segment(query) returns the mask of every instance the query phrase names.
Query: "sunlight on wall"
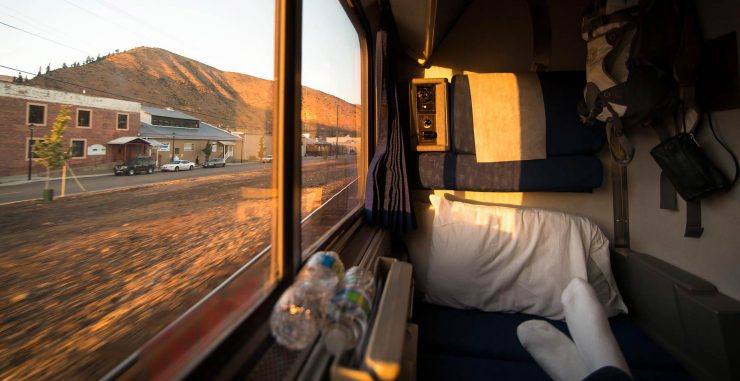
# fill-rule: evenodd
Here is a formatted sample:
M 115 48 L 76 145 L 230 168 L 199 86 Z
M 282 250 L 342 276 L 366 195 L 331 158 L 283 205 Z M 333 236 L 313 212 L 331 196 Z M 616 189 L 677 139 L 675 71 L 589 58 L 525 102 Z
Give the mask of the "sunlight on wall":
M 519 206 L 523 205 L 524 196 L 524 192 L 482 192 L 464 191 L 442 190 L 434 190 L 433 193 L 440 197 L 444 197 L 445 194 L 449 194 L 457 198 L 462 199 L 476 201 L 486 203 L 502 205 L 508 205 Z
M 446 78 L 451 81 L 453 74 L 452 69 L 443 67 L 436 66 L 432 66 L 425 69 L 424 72 L 424 78 Z
M 424 78 L 447 78 L 450 82 L 455 74 L 477 74 L 476 72 L 465 70 L 454 70 L 450 68 L 439 66 L 431 66 L 424 70 Z

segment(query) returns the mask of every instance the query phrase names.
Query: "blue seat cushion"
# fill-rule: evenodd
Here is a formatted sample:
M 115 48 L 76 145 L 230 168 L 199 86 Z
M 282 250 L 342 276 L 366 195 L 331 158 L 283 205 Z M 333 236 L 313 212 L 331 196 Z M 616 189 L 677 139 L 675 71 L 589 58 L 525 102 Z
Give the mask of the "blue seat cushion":
M 422 371 L 443 374 L 442 370 L 436 369 L 444 364 L 456 367 L 462 363 L 471 369 L 478 369 L 483 375 L 490 368 L 500 368 L 503 374 L 519 371 L 526 376 L 533 374 L 530 366 L 540 369 L 534 360 L 518 341 L 516 329 L 519 324 L 530 319 L 548 320 L 533 315 L 485 312 L 474 310 L 462 310 L 439 306 L 417 301 L 414 308 L 414 320 L 419 326 L 419 357 L 426 359 L 419 361 L 420 367 L 429 366 Z M 623 353 L 636 378 L 648 380 L 691 380 L 680 363 L 651 340 L 625 315 L 619 315 L 610 319 L 610 325 Z M 568 335 L 566 322 L 547 320 L 555 327 Z
M 538 72 L 545 109 L 546 135 L 546 150 L 547 156 L 587 155 L 597 153 L 606 141 L 603 127 L 599 126 L 587 127 L 580 121 L 577 110 L 577 104 L 582 98 L 586 80 L 584 71 Z M 452 124 L 453 144 L 456 154 L 476 154 L 473 127 L 472 106 L 469 81 L 467 75 L 455 75 L 452 81 Z
M 418 155 L 419 182 L 423 188 L 434 189 L 452 189 L 473 191 L 526 192 L 548 191 L 553 192 L 589 192 L 601 186 L 603 178 L 602 164 L 596 156 L 558 156 L 540 160 L 533 160 L 490 163 L 477 163 L 475 155 L 457 154 L 446 152 L 431 152 Z

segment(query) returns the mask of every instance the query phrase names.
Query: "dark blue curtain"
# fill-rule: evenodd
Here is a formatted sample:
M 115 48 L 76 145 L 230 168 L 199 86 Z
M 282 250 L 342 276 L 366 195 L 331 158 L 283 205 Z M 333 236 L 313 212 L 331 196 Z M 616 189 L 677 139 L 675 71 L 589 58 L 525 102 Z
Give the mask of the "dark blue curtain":
M 400 122 L 395 77 L 393 69 L 393 58 L 388 56 L 394 52 L 392 27 L 383 27 L 384 20 L 386 24 L 392 20 L 389 10 L 386 6 L 381 17 L 381 29 L 376 33 L 375 54 L 375 120 L 378 139 L 375 152 L 368 170 L 365 198 L 365 215 L 369 223 L 384 227 L 395 233 L 403 233 L 417 229 L 410 194 L 406 160 L 407 148 Z

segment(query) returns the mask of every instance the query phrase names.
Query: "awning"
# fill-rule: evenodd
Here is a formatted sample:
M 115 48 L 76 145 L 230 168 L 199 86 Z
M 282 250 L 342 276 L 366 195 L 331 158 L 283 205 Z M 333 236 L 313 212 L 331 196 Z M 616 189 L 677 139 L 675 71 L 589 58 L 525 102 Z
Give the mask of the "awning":
M 140 137 L 119 137 L 108 142 L 107 144 L 112 145 L 138 144 L 155 145 L 151 142 L 156 142 L 150 139 L 149 141 Z M 162 144 L 158 142 L 157 143 L 160 145 Z
M 234 146 L 235 144 L 234 142 L 228 141 L 217 141 L 220 143 L 225 146 Z
M 164 143 L 162 143 L 154 139 L 148 138 L 144 138 L 151 146 L 156 147 L 160 147 L 164 145 Z

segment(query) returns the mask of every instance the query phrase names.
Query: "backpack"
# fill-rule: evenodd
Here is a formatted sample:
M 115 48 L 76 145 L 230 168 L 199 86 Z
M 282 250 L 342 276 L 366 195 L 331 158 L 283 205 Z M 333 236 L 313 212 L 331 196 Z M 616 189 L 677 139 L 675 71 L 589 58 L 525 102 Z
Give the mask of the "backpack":
M 620 165 L 625 165 L 631 161 L 634 155 L 634 148 L 625 135 L 625 130 L 640 125 L 662 125 L 666 117 L 675 113 L 682 100 L 690 108 L 695 108 L 693 85 L 699 58 L 698 47 L 701 41 L 692 0 L 594 0 L 582 14 L 582 36 L 587 42 L 587 83 L 584 90 L 584 98 L 579 105 L 579 113 L 583 122 L 588 125 L 605 123 L 608 142 L 612 156 Z

